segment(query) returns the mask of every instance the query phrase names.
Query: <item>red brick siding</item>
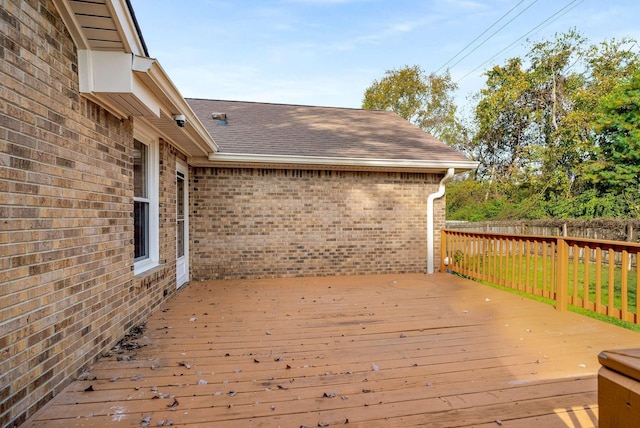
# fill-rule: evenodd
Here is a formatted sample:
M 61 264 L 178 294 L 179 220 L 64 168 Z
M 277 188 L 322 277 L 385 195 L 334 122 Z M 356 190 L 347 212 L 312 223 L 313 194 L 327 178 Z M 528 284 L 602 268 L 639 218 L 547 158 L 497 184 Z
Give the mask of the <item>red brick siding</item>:
M 20 424 L 121 338 L 129 328 L 143 322 L 164 298 L 163 290 L 175 291 L 175 218 L 175 204 L 171 203 L 171 188 L 175 186 L 175 150 L 162 143 L 161 189 L 167 193 L 166 200 L 161 200 L 161 236 L 163 243 L 161 258 L 166 264 L 145 276 L 133 278 L 132 166 L 133 126 L 131 120 L 121 120 L 79 95 L 76 50 L 71 39 L 51 2 L 44 0 L 3 1 L 0 19 L 0 427 Z
M 192 179 L 191 256 L 193 279 L 343 275 L 418 272 L 426 272 L 426 200 L 428 195 L 436 190 L 441 176 L 431 174 L 329 171 L 195 168 Z M 444 199 L 436 200 L 436 219 L 439 227 L 444 227 Z

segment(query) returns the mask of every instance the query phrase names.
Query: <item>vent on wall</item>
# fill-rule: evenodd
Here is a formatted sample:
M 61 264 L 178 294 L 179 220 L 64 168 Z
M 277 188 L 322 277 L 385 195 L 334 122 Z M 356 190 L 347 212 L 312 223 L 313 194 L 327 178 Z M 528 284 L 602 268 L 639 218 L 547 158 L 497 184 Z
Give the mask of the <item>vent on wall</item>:
M 213 120 L 218 120 L 217 125 L 221 125 L 223 126 L 228 124 L 227 120 L 227 116 L 226 113 L 212 113 L 211 117 L 212 117 Z

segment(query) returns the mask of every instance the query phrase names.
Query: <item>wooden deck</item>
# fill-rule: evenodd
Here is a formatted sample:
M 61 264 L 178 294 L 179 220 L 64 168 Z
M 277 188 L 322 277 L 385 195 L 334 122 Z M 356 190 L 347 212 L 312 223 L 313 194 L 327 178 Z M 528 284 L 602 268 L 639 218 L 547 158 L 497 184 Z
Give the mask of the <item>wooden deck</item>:
M 572 313 L 554 311 L 552 307 L 447 274 L 222 281 L 191 283 L 149 321 L 142 336 L 98 362 L 82 381 L 74 382 L 25 425 L 29 427 L 154 427 L 158 426 L 289 427 L 347 426 L 510 427 L 597 427 L 597 353 L 606 349 L 638 347 L 640 335 Z

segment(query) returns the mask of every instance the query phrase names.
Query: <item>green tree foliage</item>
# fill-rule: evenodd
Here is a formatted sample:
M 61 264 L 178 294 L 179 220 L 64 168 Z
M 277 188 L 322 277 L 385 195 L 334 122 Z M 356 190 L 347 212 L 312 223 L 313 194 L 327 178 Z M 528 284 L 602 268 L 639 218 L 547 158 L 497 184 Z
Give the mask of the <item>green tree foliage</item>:
M 471 142 L 470 151 L 474 154 L 474 158 L 480 162 L 479 177 L 487 180 L 492 184 L 497 180 L 505 183 L 524 179 L 522 174 L 526 173 L 527 166 L 535 162 L 535 151 L 531 150 L 531 139 L 526 139 L 527 129 L 531 121 L 531 110 L 530 101 L 523 97 L 530 89 L 531 83 L 527 75 L 522 69 L 521 59 L 517 58 L 509 61 L 505 67 L 497 66 L 487 72 L 486 88 L 481 91 L 476 110 L 477 133 Z
M 622 80 L 610 93 L 602 98 L 600 102 L 599 116 L 596 128 L 596 139 L 597 145 L 594 149 L 592 159 L 585 163 L 584 171 L 586 180 L 592 182 L 599 195 L 606 194 L 612 194 L 628 205 L 629 210 L 636 216 L 640 215 L 640 71 L 636 71 L 630 78 Z
M 486 72 L 486 85 L 476 97 L 475 122 L 476 134 L 469 140 L 468 151 L 481 164 L 476 177 L 485 189 L 484 197 L 476 200 L 476 209 L 464 209 L 474 213 L 485 213 L 486 202 L 491 199 L 502 201 L 502 210 L 491 218 L 594 217 L 625 217 L 639 214 L 640 148 L 638 128 L 640 96 L 636 79 L 640 65 L 638 54 L 631 49 L 637 45 L 630 39 L 604 41 L 597 45 L 589 45 L 581 35 L 572 30 L 551 40 L 533 43 L 525 59 L 512 58 L 502 66 L 496 66 Z M 450 214 L 457 212 L 455 204 L 449 204 Z
M 447 71 L 442 76 L 434 73 L 426 75 L 419 66 L 415 65 L 387 71 L 382 79 L 376 80 L 366 89 L 361 107 L 365 109 L 389 110 L 394 112 L 444 142 L 451 145 L 457 144 L 464 129 L 456 117 L 456 106 L 453 100 L 453 92 L 458 88 Z
M 452 95 L 456 87 L 448 72 L 443 75 L 426 74 L 417 66 L 388 71 L 382 79 L 373 82 L 364 95 L 363 108 L 392 110 L 480 163 L 479 168 L 466 179 L 448 184 L 447 200 L 448 218 L 463 220 L 558 218 L 640 217 L 640 59 L 637 41 L 628 38 L 607 40 L 593 45 L 574 29 L 550 39 L 531 43 L 525 57 L 512 58 L 487 70 L 484 88 L 473 98 L 475 108 L 470 126 L 462 127 Z

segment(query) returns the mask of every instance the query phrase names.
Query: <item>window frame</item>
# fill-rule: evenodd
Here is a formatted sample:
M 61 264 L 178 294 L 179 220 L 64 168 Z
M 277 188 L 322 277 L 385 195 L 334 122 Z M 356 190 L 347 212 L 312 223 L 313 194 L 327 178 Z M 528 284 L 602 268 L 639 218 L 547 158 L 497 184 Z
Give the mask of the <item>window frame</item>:
M 138 275 L 159 265 L 159 138 L 148 128 L 138 123 L 134 123 L 134 139 L 147 147 L 146 190 L 146 198 L 133 197 L 133 202 L 137 201 L 148 203 L 148 222 L 147 226 L 148 234 L 148 253 L 146 257 L 138 260 L 134 260 L 134 275 Z

